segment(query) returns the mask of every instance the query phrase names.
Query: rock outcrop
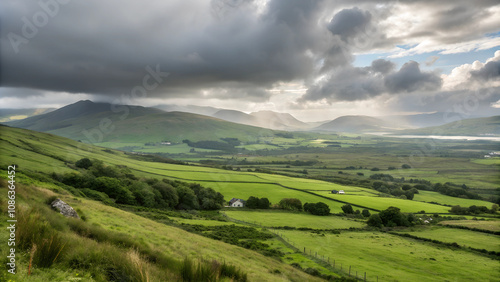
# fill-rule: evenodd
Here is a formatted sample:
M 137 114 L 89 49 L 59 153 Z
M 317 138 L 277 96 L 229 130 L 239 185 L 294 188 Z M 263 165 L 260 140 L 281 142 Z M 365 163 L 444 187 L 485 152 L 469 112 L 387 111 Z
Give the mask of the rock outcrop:
M 69 217 L 80 218 L 76 211 L 69 205 L 63 201 L 59 199 L 55 199 L 51 204 L 51 208 L 52 207 L 56 209 L 62 214 L 67 217 Z

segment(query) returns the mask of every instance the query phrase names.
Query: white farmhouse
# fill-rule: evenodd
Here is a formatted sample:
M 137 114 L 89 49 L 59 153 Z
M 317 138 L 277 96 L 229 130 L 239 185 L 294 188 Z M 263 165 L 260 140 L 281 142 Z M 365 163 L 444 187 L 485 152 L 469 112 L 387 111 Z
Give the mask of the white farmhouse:
M 233 198 L 229 201 L 229 206 L 232 207 L 244 207 L 245 201 L 241 199 Z
M 338 194 L 345 194 L 344 190 L 340 190 L 339 189 Z

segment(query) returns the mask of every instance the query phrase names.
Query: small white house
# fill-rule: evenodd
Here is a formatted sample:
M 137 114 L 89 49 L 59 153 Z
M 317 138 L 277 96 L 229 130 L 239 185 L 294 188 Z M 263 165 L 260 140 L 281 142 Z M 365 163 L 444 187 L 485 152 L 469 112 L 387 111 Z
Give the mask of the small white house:
M 245 201 L 241 199 L 233 198 L 229 201 L 229 206 L 232 207 L 244 207 Z
M 339 189 L 338 194 L 345 194 L 344 190 L 340 190 Z

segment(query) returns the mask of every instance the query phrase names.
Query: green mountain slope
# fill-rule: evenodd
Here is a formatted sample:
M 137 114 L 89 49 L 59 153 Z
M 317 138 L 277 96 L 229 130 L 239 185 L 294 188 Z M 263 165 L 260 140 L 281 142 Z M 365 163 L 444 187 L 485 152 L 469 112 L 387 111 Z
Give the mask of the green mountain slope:
M 74 104 L 69 105 L 47 114 L 7 123 L 10 126 L 45 132 L 89 143 L 112 142 L 121 142 L 125 143 L 136 142 L 159 142 L 165 140 L 177 142 L 187 139 L 192 141 L 209 140 L 218 140 L 225 137 L 231 137 L 238 138 L 243 141 L 254 141 L 260 136 L 273 136 L 272 131 L 265 129 L 228 122 L 211 117 L 188 113 L 178 112 L 164 112 L 158 109 L 135 106 L 115 106 L 105 103 L 94 103 L 90 101 L 81 101 Z
M 463 136 L 470 135 L 500 135 L 500 116 L 491 116 L 493 117 L 481 118 L 467 119 L 448 123 L 444 125 L 411 130 L 405 130 L 397 133 L 399 134 L 430 135 L 459 135 Z

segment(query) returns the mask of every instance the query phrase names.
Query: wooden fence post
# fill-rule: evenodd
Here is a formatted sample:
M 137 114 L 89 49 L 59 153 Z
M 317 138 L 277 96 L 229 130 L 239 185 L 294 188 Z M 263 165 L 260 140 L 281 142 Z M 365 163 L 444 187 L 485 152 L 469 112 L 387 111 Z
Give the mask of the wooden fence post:
M 366 272 L 364 272 L 364 281 L 366 282 Z

